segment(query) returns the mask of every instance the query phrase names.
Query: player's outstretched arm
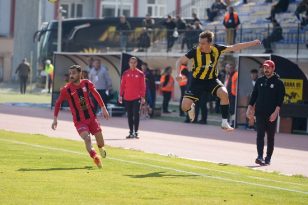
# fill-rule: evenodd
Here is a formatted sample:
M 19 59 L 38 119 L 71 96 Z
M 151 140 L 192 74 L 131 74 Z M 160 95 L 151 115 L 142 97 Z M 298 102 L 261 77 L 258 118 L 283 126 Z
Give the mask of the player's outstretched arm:
M 240 43 L 229 46 L 228 47 L 225 51 L 226 52 L 238 51 L 244 49 L 251 47 L 252 47 L 256 46 L 261 45 L 261 41 L 257 39 L 256 40 L 247 42 Z

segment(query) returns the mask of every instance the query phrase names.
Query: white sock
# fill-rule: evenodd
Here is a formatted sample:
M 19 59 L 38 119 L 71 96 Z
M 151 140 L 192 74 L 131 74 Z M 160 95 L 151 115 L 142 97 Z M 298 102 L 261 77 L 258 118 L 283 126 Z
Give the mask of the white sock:
M 228 123 L 228 120 L 226 119 L 222 119 L 222 124 Z

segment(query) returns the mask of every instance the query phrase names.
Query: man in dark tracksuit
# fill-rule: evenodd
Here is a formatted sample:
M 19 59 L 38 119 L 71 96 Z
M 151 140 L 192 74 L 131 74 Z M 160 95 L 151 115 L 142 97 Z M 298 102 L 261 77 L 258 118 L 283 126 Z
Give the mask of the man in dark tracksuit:
M 29 75 L 31 71 L 29 61 L 28 63 L 26 58 L 24 58 L 22 62 L 23 63 L 20 63 L 15 72 L 16 74 L 18 73 L 20 81 L 20 92 L 21 94 L 25 94 L 26 92 L 27 82 Z
M 264 76 L 257 79 L 254 89 L 252 93 L 246 115 L 250 119 L 256 116 L 257 136 L 257 146 L 258 156 L 255 162 L 261 165 L 270 165 L 271 158 L 274 148 L 274 139 L 276 128 L 277 118 L 279 114 L 280 108 L 283 102 L 284 97 L 285 93 L 285 88 L 283 83 L 280 79 L 278 75 L 274 72 L 275 68 L 275 63 L 270 60 L 266 60 L 263 64 Z M 267 151 L 266 156 L 264 161 L 263 159 L 263 154 L 265 131 L 267 134 Z

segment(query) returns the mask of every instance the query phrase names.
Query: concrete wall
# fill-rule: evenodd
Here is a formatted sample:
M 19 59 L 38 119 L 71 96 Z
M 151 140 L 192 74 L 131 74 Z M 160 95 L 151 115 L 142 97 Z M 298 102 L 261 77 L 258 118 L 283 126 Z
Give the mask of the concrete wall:
M 96 17 L 96 0 L 61 0 L 61 4 L 67 4 L 72 5 L 73 3 L 78 4 L 82 4 L 83 6 L 83 17 L 86 18 L 92 18 Z
M 95 0 L 90 0 L 84 1 L 86 0 L 81 0 L 81 2 L 82 2 L 84 6 L 83 11 L 83 15 L 84 17 L 88 17 L 95 18 L 96 16 L 96 5 Z
M 166 1 L 166 15 L 171 13 L 172 12 L 176 10 L 176 0 L 171 0 L 173 1 Z
M 138 17 L 145 17 L 147 13 L 147 1 L 141 0 L 139 0 L 138 5 Z M 165 1 L 165 12 L 166 12 L 164 17 L 166 17 L 166 15 L 170 13 L 176 9 L 176 0 L 167 0 L 169 1 Z
M 14 44 L 13 67 L 15 69 L 25 56 L 30 62 L 30 56 L 33 52 L 33 63 L 32 61 L 33 69 L 33 75 L 35 79 L 37 72 L 37 43 L 33 41 L 33 36 L 35 32 L 39 29 L 41 22 L 40 14 L 39 12 L 42 4 L 42 0 L 16 0 L 15 17 L 15 23 Z
M 11 80 L 12 73 L 15 72 L 15 69 L 11 69 L 12 67 L 12 63 L 13 45 L 13 39 L 11 38 L 0 38 L 0 60 L 1 58 L 0 67 L 0 71 L 1 73 L 0 80 L 7 81 Z
M 9 36 L 10 28 L 10 21 L 11 1 L 9 0 L 1 0 L 0 3 L 0 35 L 3 36 Z
M 145 1 L 139 1 L 138 4 L 138 16 L 141 17 L 145 17 L 147 13 L 147 9 L 146 8 L 147 2 Z

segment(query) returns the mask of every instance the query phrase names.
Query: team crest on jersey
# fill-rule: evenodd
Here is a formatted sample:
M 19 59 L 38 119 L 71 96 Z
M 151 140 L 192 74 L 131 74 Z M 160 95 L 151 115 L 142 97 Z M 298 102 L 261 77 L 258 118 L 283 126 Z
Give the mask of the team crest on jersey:
M 81 96 L 79 97 L 80 105 L 82 110 L 87 110 L 88 109 L 85 98 Z
M 85 87 L 82 88 L 83 92 L 87 92 L 87 88 Z

